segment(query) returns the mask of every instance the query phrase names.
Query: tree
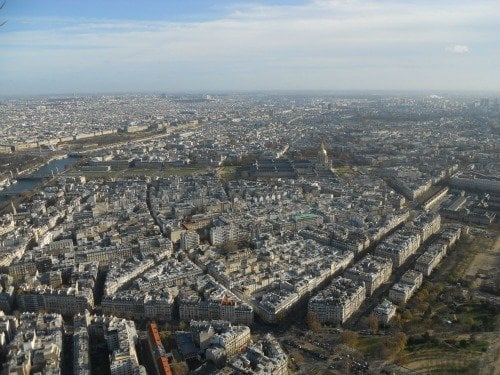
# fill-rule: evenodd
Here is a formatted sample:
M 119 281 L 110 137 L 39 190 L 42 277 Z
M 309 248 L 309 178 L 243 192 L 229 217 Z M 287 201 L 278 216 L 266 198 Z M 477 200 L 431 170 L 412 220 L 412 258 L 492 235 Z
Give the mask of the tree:
M 164 345 L 165 347 L 165 345 L 172 336 L 172 331 L 168 330 L 162 330 L 158 332 L 161 340 Z
M 386 336 L 382 345 L 378 348 L 380 357 L 383 359 L 394 361 L 397 358 L 401 358 L 400 353 L 402 353 L 406 346 L 407 341 L 407 337 L 402 331 L 397 331 L 394 335 Z
M 405 333 L 400 331 L 398 332 L 397 332 L 394 338 L 394 347 L 397 352 L 399 352 L 405 349 L 407 341 L 407 337 Z
M 187 363 L 185 362 L 179 362 L 175 361 L 171 365 L 170 364 L 173 375 L 185 375 L 189 373 L 189 369 Z
M 408 309 L 403 309 L 401 313 L 401 318 L 405 321 L 409 321 L 413 319 L 413 316 L 410 310 Z
M 426 303 L 428 302 L 429 298 L 429 292 L 427 288 L 422 288 L 421 290 L 417 292 L 416 296 L 416 300 L 417 300 L 419 304 Z
M 430 304 L 426 302 L 421 302 L 417 307 L 417 311 L 422 314 L 423 314 L 430 308 Z
M 346 375 L 352 374 L 351 373 L 351 363 L 349 359 L 348 358 L 344 358 L 342 362 L 342 373 Z
M 4 0 L 0 6 L 0 10 L 3 8 L 6 3 L 6 0 Z M 0 21 L 0 27 L 1 27 L 6 24 L 7 21 Z
M 400 331 L 401 332 L 397 332 L 394 338 L 394 347 L 395 351 L 399 352 L 405 349 L 407 341 L 407 337 L 405 333 Z
M 295 364 L 298 366 L 300 366 L 305 363 L 304 362 L 305 360 L 303 356 L 299 351 L 295 350 L 293 351 L 293 355 L 295 362 Z
M 353 331 L 348 330 L 344 330 L 346 331 L 343 331 L 340 337 L 341 342 L 346 345 L 352 348 L 356 348 L 358 346 L 359 342 L 359 337 L 358 333 Z
M 433 287 L 434 291 L 434 292 L 436 295 L 436 297 L 441 293 L 444 291 L 444 284 L 441 282 L 436 282 Z
M 229 254 L 234 253 L 238 251 L 238 243 L 234 241 L 228 241 L 222 245 L 222 250 L 223 250 L 225 254 Z
M 308 328 L 314 332 L 320 332 L 322 329 L 323 328 L 319 320 L 318 319 L 317 314 L 311 311 L 310 310 L 307 314 L 306 320 L 307 322 Z
M 179 330 L 181 331 L 185 331 L 188 327 L 189 329 L 189 327 L 188 323 L 184 321 L 180 321 L 179 326 Z
M 402 329 L 402 319 L 401 314 L 397 313 L 396 313 L 393 320 L 393 325 L 395 328 L 399 330 Z
M 370 315 L 368 318 L 368 325 L 372 333 L 375 334 L 378 332 L 379 328 L 379 319 L 374 315 Z

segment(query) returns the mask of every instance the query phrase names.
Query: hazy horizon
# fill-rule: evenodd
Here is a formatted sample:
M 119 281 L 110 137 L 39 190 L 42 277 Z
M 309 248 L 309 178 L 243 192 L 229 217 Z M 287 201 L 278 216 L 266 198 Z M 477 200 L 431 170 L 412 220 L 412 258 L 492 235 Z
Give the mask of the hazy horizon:
M 0 96 L 22 96 L 82 94 L 252 92 L 256 91 L 397 92 L 439 93 L 444 92 L 499 92 L 500 76 L 497 71 L 500 61 L 500 4 L 496 1 L 374 1 L 254 1 L 224 0 L 205 2 L 191 0 L 126 2 L 114 0 L 105 2 L 52 0 L 41 2 L 33 0 L 8 0 L 0 13 L 0 22 L 7 21 L 0 29 Z
M 220 90 L 201 89 L 197 90 L 186 90 L 170 91 L 164 90 L 138 91 L 108 91 L 80 92 L 63 92 L 55 93 L 48 92 L 29 94 L 16 94 L 10 95 L 0 94 L 0 99 L 8 100 L 25 99 L 50 98 L 84 97 L 101 96 L 140 96 L 167 95 L 168 97 L 185 96 L 198 96 L 211 95 L 215 97 L 220 96 L 243 95 L 293 96 L 300 95 L 343 97 L 352 97 L 359 98 L 364 96 L 383 97 L 430 97 L 430 96 L 443 97 L 477 98 L 479 96 L 500 96 L 500 90 L 402 90 L 379 90 L 375 89 L 369 90 L 356 89 L 348 90 L 305 89 L 289 90 L 284 89 L 240 90 Z

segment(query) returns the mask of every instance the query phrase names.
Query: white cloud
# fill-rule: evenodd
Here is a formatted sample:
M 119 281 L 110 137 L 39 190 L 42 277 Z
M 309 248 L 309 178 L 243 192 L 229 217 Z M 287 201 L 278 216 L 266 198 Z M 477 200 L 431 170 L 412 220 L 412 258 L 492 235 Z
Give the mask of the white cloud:
M 0 33 L 0 65 L 13 82 L 23 76 L 35 83 L 39 76 L 53 77 L 65 72 L 78 72 L 95 78 L 96 85 L 105 84 L 110 74 L 119 74 L 130 82 L 133 89 L 147 80 L 157 82 L 157 87 L 177 85 L 176 89 L 194 89 L 211 86 L 214 81 L 223 88 L 287 88 L 291 81 L 299 88 L 336 88 L 375 88 L 398 87 L 415 88 L 428 82 L 445 85 L 455 81 L 449 66 L 449 59 L 443 57 L 443 47 L 456 39 L 475 48 L 469 59 L 462 59 L 452 68 L 462 72 L 480 72 L 491 77 L 494 64 L 500 57 L 495 48 L 500 41 L 500 2 L 496 0 L 456 1 L 452 3 L 437 1 L 414 2 L 363 0 L 340 1 L 314 0 L 302 5 L 266 5 L 265 0 L 258 4 L 240 3 L 229 6 L 225 15 L 211 21 L 188 21 L 184 22 L 82 19 L 63 19 L 49 23 L 39 19 L 44 28 Z M 451 45 L 445 48 L 449 53 L 468 53 L 468 45 Z M 470 69 L 472 65 L 479 66 L 489 61 L 492 67 Z M 487 79 L 488 84 L 499 86 L 500 81 Z M 0 94 L 4 91 L 0 75 Z
M 457 54 L 461 54 L 468 53 L 469 51 L 469 47 L 466 45 L 460 45 L 456 44 L 458 45 L 447 46 L 446 49 L 446 51 Z

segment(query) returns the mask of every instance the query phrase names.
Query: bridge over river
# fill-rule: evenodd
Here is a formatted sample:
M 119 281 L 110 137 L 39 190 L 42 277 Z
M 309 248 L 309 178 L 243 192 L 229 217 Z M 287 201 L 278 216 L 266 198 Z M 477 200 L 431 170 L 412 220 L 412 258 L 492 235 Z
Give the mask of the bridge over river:
M 74 157 L 66 157 L 61 159 L 55 159 L 39 168 L 31 173 L 21 173 L 14 177 L 17 181 L 17 183 L 12 184 L 0 191 L 0 206 L 10 201 L 11 198 L 20 196 L 26 192 L 34 189 L 45 180 L 64 173 L 67 167 L 73 165 L 78 159 Z
M 39 171 L 29 174 L 18 174 L 15 178 L 19 181 L 32 180 L 36 181 L 54 177 L 64 172 L 65 171 L 61 171 L 57 170 L 55 172 L 52 170 L 48 171 L 44 171 L 38 170 Z

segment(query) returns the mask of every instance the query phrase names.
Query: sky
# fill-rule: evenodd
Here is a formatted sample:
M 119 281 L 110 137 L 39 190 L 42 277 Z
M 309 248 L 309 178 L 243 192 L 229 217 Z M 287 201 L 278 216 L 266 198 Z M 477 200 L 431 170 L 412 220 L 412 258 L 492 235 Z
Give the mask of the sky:
M 249 90 L 349 90 L 500 91 L 500 0 L 258 0 L 252 1 L 226 0 L 7 0 L 0 12 L 0 24 L 7 21 L 0 29 L 0 96 L 79 93 L 218 91 Z

